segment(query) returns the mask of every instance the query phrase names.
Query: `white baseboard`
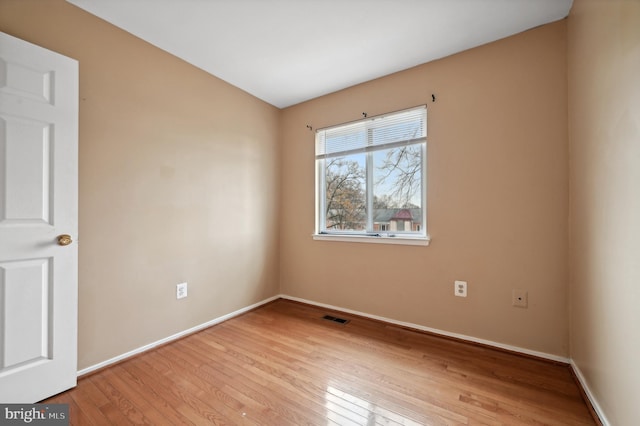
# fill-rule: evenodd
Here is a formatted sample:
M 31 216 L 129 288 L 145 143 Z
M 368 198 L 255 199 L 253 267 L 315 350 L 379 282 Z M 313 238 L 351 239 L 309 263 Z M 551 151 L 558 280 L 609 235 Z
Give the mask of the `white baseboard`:
M 254 304 L 222 316 L 180 332 L 159 340 L 112 358 L 78 371 L 76 375 L 81 376 L 92 372 L 149 350 L 156 347 L 178 339 L 201 330 L 220 323 L 263 305 L 277 299 L 282 297 L 277 295 L 261 301 Z
M 611 424 L 608 420 L 593 394 L 585 378 L 580 369 L 577 365 L 573 359 L 570 363 L 572 369 L 591 404 L 603 425 L 604 426 L 610 426 Z
M 282 294 L 281 298 L 308 304 L 333 310 L 344 312 L 385 322 L 404 327 L 411 328 L 435 334 L 499 348 L 510 351 L 524 354 L 567 364 L 571 364 L 569 358 L 523 348 L 505 344 L 461 334 L 449 332 L 416 324 L 399 321 L 392 319 L 349 309 L 317 302 L 309 300 Z

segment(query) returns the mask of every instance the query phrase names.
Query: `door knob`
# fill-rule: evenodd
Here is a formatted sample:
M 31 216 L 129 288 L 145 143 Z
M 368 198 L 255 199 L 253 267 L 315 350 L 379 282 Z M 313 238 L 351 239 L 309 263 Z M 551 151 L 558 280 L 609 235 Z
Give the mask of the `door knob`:
M 57 240 L 59 245 L 62 246 L 66 246 L 72 243 L 72 239 L 70 235 L 64 234 L 59 236 L 58 236 Z

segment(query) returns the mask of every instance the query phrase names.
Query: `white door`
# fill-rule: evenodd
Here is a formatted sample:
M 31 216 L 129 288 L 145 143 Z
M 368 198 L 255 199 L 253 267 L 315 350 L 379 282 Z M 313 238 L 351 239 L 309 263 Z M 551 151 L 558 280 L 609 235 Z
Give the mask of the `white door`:
M 34 403 L 76 385 L 77 372 L 77 240 L 78 96 L 78 62 L 0 32 L 0 403 Z M 71 242 L 64 238 L 59 238 L 63 234 L 70 235 Z

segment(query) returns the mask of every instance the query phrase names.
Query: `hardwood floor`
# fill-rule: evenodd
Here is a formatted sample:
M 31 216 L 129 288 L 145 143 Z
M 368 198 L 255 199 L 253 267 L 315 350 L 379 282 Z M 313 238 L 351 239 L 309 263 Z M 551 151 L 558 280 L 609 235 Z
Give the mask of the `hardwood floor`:
M 80 379 L 76 388 L 49 399 L 46 403 L 69 403 L 72 425 L 134 424 L 331 425 L 594 425 L 593 421 L 567 366 L 446 339 L 358 317 L 283 300 L 278 301 Z M 345 325 L 321 319 L 326 314 L 350 319 Z

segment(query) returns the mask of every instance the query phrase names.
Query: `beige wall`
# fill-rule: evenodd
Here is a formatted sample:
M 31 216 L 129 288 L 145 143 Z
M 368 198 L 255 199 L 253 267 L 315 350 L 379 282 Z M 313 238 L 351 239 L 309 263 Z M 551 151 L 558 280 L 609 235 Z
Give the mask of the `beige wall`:
M 79 369 L 86 367 L 278 294 L 278 110 L 61 0 L 0 0 L 0 30 L 79 60 L 80 68 L 79 342 Z M 189 298 L 176 301 L 175 285 L 183 280 L 189 282 Z
M 589 387 L 612 425 L 640 425 L 640 331 L 640 21 L 640 1 L 575 0 L 569 19 L 568 35 L 569 79 L 569 101 L 571 216 L 571 357 L 584 376 Z
M 559 356 L 571 356 L 612 424 L 633 424 L 640 416 L 636 398 L 640 391 L 640 370 L 635 362 L 640 349 L 639 278 L 640 156 L 640 2 L 629 0 L 576 0 L 568 21 L 559 22 L 280 111 L 61 0 L 0 0 L 0 30 L 79 60 L 81 72 L 80 149 L 80 303 L 79 369 L 86 367 L 277 294 L 281 293 Z M 424 103 L 429 107 L 428 182 L 428 229 L 433 241 L 430 247 L 394 246 L 312 241 L 314 210 L 313 136 L 306 124 L 317 128 Z M 529 291 L 529 309 L 510 307 L 513 287 Z M 453 280 L 469 281 L 469 298 L 453 297 Z M 190 298 L 175 301 L 175 283 L 187 280 Z M 570 264 L 571 306 L 569 319 L 567 292 Z M 567 38 L 569 63 L 567 88 Z
M 567 282 L 568 278 L 568 173 L 566 74 L 566 21 L 562 21 L 283 110 L 282 127 L 281 290 L 285 294 L 456 333 L 562 356 L 568 356 Z M 357 119 L 366 111 L 370 116 L 422 104 L 428 103 L 428 230 L 433 242 L 427 247 L 313 241 L 311 237 L 314 229 L 314 133 L 305 128 L 307 124 L 317 128 Z M 511 291 L 516 287 L 529 292 L 529 309 L 511 307 Z M 457 279 L 469 282 L 469 295 L 466 299 L 453 296 L 453 282 Z M 434 92 L 438 101 L 429 102 Z

